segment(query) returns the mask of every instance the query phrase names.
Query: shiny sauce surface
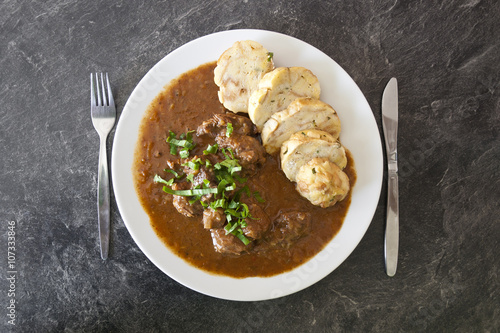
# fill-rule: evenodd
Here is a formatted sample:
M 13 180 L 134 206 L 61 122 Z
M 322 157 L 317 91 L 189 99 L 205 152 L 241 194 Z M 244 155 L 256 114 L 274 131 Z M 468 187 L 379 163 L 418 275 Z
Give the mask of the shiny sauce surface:
M 272 276 L 292 269 L 304 263 L 320 251 L 340 230 L 351 201 L 351 194 L 333 207 L 325 208 L 314 206 L 298 194 L 293 183 L 288 180 L 280 169 L 278 156 L 267 156 L 267 161 L 257 175 L 249 179 L 247 184 L 252 191 L 259 191 L 265 202 L 262 207 L 273 221 L 282 213 L 290 211 L 302 211 L 311 213 L 311 231 L 308 235 L 300 239 L 290 248 L 277 248 L 264 251 L 256 251 L 238 256 L 220 254 L 214 250 L 210 231 L 203 228 L 202 217 L 187 217 L 178 213 L 172 204 L 172 196 L 162 191 L 163 184 L 153 183 L 154 174 L 163 174 L 167 160 L 177 159 L 169 153 L 169 145 L 166 141 L 170 130 L 178 134 L 194 130 L 205 120 L 209 119 L 213 114 L 227 112 L 220 103 L 217 94 L 218 88 L 213 81 L 213 73 L 216 63 L 211 62 L 187 72 L 171 82 L 152 102 L 141 123 L 139 139 L 135 148 L 135 161 L 133 170 L 135 186 L 142 205 L 150 218 L 150 222 L 157 234 L 172 251 L 189 263 L 211 273 L 240 278 L 256 276 Z M 350 180 L 351 189 L 355 182 L 356 178 L 352 157 L 346 148 L 348 163 L 345 171 Z M 197 138 L 197 147 L 193 152 L 199 155 L 211 142 L 203 142 L 203 139 Z

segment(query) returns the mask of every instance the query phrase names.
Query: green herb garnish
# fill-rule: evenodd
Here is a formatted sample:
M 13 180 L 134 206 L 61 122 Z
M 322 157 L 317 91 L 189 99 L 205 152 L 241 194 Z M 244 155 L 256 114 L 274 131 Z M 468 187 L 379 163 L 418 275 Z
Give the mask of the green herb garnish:
M 175 178 L 179 178 L 183 175 L 181 175 L 177 172 L 171 169 L 164 169 L 164 171 L 168 172 L 173 174 Z
M 173 183 L 175 179 L 176 178 L 173 178 L 169 180 L 168 181 L 164 179 L 160 176 L 156 174 L 154 177 L 153 181 L 156 183 L 162 183 L 166 185 L 171 186 Z
M 189 156 L 189 150 L 187 148 L 183 148 L 179 153 L 179 156 L 182 158 L 188 158 Z
M 201 188 L 185 190 L 173 190 L 165 186 L 164 185 L 163 190 L 163 191 L 169 194 L 171 194 L 181 196 L 196 196 L 200 195 L 213 194 L 218 192 L 218 188 Z
M 191 173 L 186 176 L 186 180 L 190 181 L 192 184 L 194 181 L 194 175 L 195 174 Z
M 240 239 L 245 245 L 247 245 L 252 242 L 243 234 L 241 229 L 238 229 L 236 233 L 236 237 Z
M 165 141 L 170 144 L 170 153 L 173 155 L 177 155 L 178 149 L 180 146 L 181 150 L 179 154 L 181 158 L 185 158 L 189 157 L 189 151 L 193 149 L 197 144 L 193 143 L 192 134 L 195 131 L 189 131 L 180 135 L 178 140 L 176 137 L 176 135 L 173 131 L 169 131 L 169 135 Z
M 215 145 L 209 145 L 206 150 L 203 151 L 204 155 L 215 154 L 217 153 L 218 149 L 218 144 L 213 144 Z
M 180 165 L 184 166 L 188 166 L 190 169 L 195 170 L 199 170 L 199 169 L 201 165 L 201 161 L 202 162 L 200 158 L 199 158 L 186 162 Z
M 211 183 L 208 179 L 204 179 L 201 184 L 195 186 L 191 189 L 185 190 L 174 190 L 170 188 L 176 179 L 183 177 L 185 175 L 172 170 L 164 170 L 171 173 L 175 176 L 168 181 L 155 174 L 154 182 L 164 183 L 163 191 L 169 194 L 188 197 L 190 205 L 199 201 L 203 208 L 222 209 L 226 217 L 227 224 L 224 228 L 227 234 L 231 233 L 247 245 L 251 242 L 243 233 L 243 230 L 247 225 L 246 219 L 252 218 L 248 206 L 240 201 L 243 192 L 249 197 L 253 196 L 259 202 L 265 202 L 258 192 L 251 193 L 249 189 L 246 185 L 235 191 L 238 187 L 236 183 L 243 184 L 248 180 L 238 175 L 242 171 L 242 167 L 230 148 L 222 148 L 220 149 L 225 159 L 218 163 L 212 165 L 208 159 L 204 161 L 199 158 L 185 161 L 182 165 L 196 171 L 203 166 L 207 167 L 212 167 L 217 181 L 217 187 L 210 187 Z M 181 147 L 179 154 L 183 159 L 183 156 L 189 156 L 189 151 L 195 146 L 192 142 L 191 131 L 176 138 L 176 134 L 170 131 L 167 142 L 170 143 L 171 153 L 176 154 Z M 203 152 L 205 155 L 216 154 L 219 150 L 219 146 L 215 144 L 207 147 Z M 208 203 L 200 200 L 203 196 L 208 194 L 213 194 L 213 200 Z M 231 123 L 227 123 L 226 136 L 230 136 L 233 132 L 233 127 Z M 195 173 L 188 173 L 184 179 L 193 183 Z
M 267 56 L 267 61 L 270 62 L 273 58 L 273 54 L 274 56 L 273 52 L 268 52 L 267 54 L 268 58 Z
M 233 132 L 233 127 L 232 123 L 228 123 L 227 125 L 226 132 L 226 137 L 230 137 Z
M 254 198 L 260 203 L 264 203 L 265 201 L 261 196 L 259 192 L 257 191 L 256 190 L 253 194 Z

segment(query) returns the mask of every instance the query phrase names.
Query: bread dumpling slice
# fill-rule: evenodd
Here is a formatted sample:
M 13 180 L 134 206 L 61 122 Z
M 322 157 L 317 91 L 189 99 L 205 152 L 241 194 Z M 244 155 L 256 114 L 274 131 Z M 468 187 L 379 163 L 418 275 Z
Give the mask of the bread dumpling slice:
M 280 156 L 282 170 L 290 181 L 296 181 L 296 175 L 299 169 L 313 158 L 325 158 L 334 163 L 341 169 L 344 169 L 347 164 L 347 159 L 344 147 L 330 134 L 321 130 L 310 129 L 301 131 L 294 134 L 282 144 Z
M 336 164 L 324 158 L 313 158 L 299 169 L 297 176 L 297 183 L 296 188 L 300 195 L 309 200 L 312 204 L 324 208 L 332 206 L 346 197 L 350 189 L 349 178 Z
M 245 41 L 237 41 L 219 57 L 214 73 L 214 82 L 219 88 L 218 94 L 220 102 L 229 110 L 235 112 L 248 112 L 248 101 L 251 94 L 258 88 L 258 84 L 265 74 L 274 69 L 274 65 L 269 52 L 260 44 L 254 41 L 247 40 Z
M 289 139 L 291 135 L 302 130 L 311 129 L 323 130 L 331 135 L 337 140 L 341 129 L 340 120 L 335 110 L 329 105 L 317 99 L 309 98 L 299 98 L 294 101 L 284 110 L 273 114 L 269 120 L 265 123 L 261 134 L 262 142 L 266 150 L 269 154 L 273 154 L 279 151 L 283 142 Z
M 308 69 L 301 67 L 279 67 L 264 75 L 258 85 L 258 89 L 251 94 L 249 101 L 249 107 L 248 112 L 250 118 L 257 127 L 259 131 L 263 128 L 265 122 L 275 113 L 285 109 L 294 100 L 301 97 L 309 97 L 317 99 L 320 97 L 320 85 L 316 76 Z

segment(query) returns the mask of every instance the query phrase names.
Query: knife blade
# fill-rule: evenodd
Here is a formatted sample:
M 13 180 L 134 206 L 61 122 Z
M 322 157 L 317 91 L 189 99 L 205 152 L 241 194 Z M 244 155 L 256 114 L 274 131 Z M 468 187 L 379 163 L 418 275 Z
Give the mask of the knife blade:
M 395 275 L 397 267 L 399 242 L 399 209 L 397 149 L 398 111 L 398 86 L 396 78 L 391 78 L 388 83 L 383 93 L 382 100 L 382 120 L 386 149 L 388 164 L 388 186 L 387 209 L 384 249 L 386 271 L 387 275 L 391 277 Z

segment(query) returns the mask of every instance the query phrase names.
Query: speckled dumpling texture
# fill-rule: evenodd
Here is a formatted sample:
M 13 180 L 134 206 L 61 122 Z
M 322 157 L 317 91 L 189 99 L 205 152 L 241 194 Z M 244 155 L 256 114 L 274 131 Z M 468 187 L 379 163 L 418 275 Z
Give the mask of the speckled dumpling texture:
M 254 41 L 237 41 L 219 57 L 214 73 L 214 81 L 219 88 L 218 96 L 221 103 L 229 110 L 235 112 L 248 112 L 248 102 L 250 95 L 257 89 L 258 84 L 265 74 L 274 69 L 272 58 L 267 50 L 260 44 Z

